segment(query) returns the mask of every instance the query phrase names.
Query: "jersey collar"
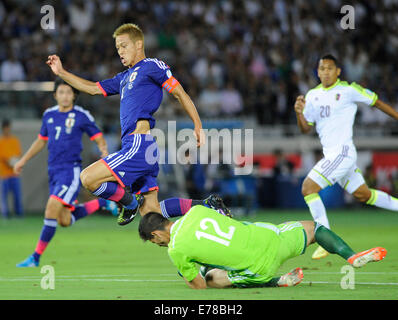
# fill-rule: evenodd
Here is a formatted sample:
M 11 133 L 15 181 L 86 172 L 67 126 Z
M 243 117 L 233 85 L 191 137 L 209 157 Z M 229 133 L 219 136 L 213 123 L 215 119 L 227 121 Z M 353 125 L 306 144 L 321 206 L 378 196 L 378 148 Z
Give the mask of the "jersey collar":
M 336 81 L 332 86 L 325 88 L 323 87 L 321 83 L 321 87 L 324 91 L 328 91 L 332 89 L 337 86 L 340 82 L 340 80 L 338 77 Z

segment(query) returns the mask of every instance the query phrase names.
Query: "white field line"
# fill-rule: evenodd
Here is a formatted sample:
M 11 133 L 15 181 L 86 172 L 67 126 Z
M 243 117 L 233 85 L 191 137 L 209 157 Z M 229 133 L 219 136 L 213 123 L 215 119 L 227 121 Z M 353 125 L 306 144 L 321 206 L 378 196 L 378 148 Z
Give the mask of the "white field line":
M 102 279 L 87 279 L 83 278 L 75 279 L 57 279 L 56 277 L 55 281 L 61 282 L 68 281 L 80 281 L 103 282 L 182 282 L 178 279 L 171 280 L 159 279 Z M 40 282 L 42 278 L 35 278 L 37 279 L 29 278 L 30 279 L 22 278 L 0 278 L 0 282 L 10 282 L 29 281 Z M 398 286 L 398 283 L 391 283 L 369 282 L 357 282 L 356 280 L 355 285 L 385 285 Z M 340 285 L 340 282 L 316 281 L 303 281 L 302 284 L 323 284 Z
M 63 278 L 59 279 L 55 276 L 55 281 L 61 281 L 59 282 L 68 281 L 82 281 L 103 282 L 178 282 L 182 281 L 178 279 L 171 280 L 159 279 L 105 279 L 97 278 L 99 279 L 91 278 L 90 279 L 84 278 L 75 279 L 71 278 Z M 32 281 L 36 282 L 36 281 L 40 282 L 42 278 L 0 278 L 0 282 L 5 282 Z
M 103 282 L 178 282 L 182 280 L 178 279 L 119 279 L 125 277 L 142 277 L 146 278 L 155 276 L 153 274 L 149 274 L 111 275 L 55 275 L 55 281 L 80 281 Z M 0 277 L 0 282 L 35 281 L 40 282 L 42 278 L 37 276 L 25 276 L 21 277 L 13 276 L 11 277 Z M 392 282 L 361 282 L 355 281 L 355 284 L 362 285 L 387 285 L 398 286 L 398 283 Z M 355 276 L 366 275 L 396 275 L 398 272 L 356 272 Z M 341 282 L 325 281 L 303 281 L 302 284 L 326 284 L 339 285 Z M 305 275 L 313 274 L 336 275 L 343 275 L 339 272 L 322 272 L 304 271 Z M 174 273 L 169 273 L 165 274 L 157 274 L 156 277 L 175 277 L 178 275 Z
M 369 282 L 359 282 L 355 281 L 355 285 L 359 284 L 360 285 L 393 285 L 398 286 L 398 283 L 387 283 Z M 331 284 L 340 285 L 340 282 L 336 282 L 318 281 L 303 281 L 300 283 L 305 284 Z

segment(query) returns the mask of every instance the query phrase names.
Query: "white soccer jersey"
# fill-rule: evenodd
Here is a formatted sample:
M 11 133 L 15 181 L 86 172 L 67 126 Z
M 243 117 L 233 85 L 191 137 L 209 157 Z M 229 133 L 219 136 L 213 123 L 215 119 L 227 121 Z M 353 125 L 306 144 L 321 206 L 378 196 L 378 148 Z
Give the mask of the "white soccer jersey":
M 373 106 L 378 98 L 377 94 L 369 90 L 362 87 L 354 82 L 349 84 L 345 81 L 338 79 L 335 84 L 328 88 L 324 88 L 321 84 L 313 89 L 309 90 L 305 97 L 306 102 L 303 114 L 309 125 L 315 125 L 322 145 L 324 154 L 335 151 L 345 145 L 350 145 L 354 146 L 352 141 L 353 133 L 353 127 L 358 103 Z

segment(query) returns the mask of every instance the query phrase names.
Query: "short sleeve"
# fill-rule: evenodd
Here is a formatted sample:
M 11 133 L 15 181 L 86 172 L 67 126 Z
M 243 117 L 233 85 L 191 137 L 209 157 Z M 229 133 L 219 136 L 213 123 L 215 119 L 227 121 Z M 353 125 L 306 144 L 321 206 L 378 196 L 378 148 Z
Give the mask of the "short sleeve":
M 151 68 L 149 73 L 149 77 L 157 84 L 163 88 L 170 93 L 172 92 L 179 83 L 177 79 L 173 76 L 169 66 L 164 63 L 163 61 L 155 60 L 152 63 Z
M 82 125 L 83 131 L 87 133 L 87 134 L 90 138 L 90 140 L 93 140 L 99 136 L 103 135 L 102 134 L 102 133 L 95 123 L 95 119 L 94 118 L 90 113 L 89 111 L 85 110 L 85 111 L 82 116 L 83 118 Z
M 123 76 L 123 72 L 118 74 L 112 78 L 103 80 L 96 82 L 96 84 L 101 91 L 104 96 L 109 96 L 119 94 L 120 88 L 120 81 L 122 80 Z
M 187 281 L 192 281 L 198 274 L 199 273 L 194 262 L 192 262 L 190 258 L 177 250 L 173 249 L 169 249 L 168 253 L 170 258 L 179 271 Z
M 358 84 L 354 82 L 350 84 L 351 92 L 351 98 L 353 102 L 365 104 L 369 106 L 373 106 L 377 100 L 378 99 L 378 95 L 374 92 L 368 89 L 364 88 Z
M 305 98 L 306 102 L 303 113 L 304 117 L 309 125 L 313 126 L 315 122 L 315 118 L 313 114 L 313 106 L 311 102 L 311 98 L 307 94 Z
M 38 135 L 38 137 L 39 139 L 47 141 L 48 139 L 48 133 L 46 117 L 44 116 L 43 115 L 42 122 L 42 123 L 40 131 Z

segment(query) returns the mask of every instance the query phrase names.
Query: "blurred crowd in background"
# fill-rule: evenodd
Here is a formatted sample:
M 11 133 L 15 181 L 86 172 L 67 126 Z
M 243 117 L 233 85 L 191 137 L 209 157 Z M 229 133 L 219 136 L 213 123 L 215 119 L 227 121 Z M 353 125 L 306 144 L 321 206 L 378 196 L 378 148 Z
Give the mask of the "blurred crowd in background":
M 228 117 L 254 117 L 258 124 L 295 124 L 293 106 L 296 96 L 317 85 L 316 67 L 319 57 L 326 53 L 333 53 L 340 59 L 344 80 L 356 82 L 378 93 L 380 98 L 398 107 L 398 61 L 396 53 L 398 48 L 398 0 L 364 1 L 349 1 L 355 10 L 355 29 L 343 30 L 340 24 L 343 14 L 339 11 L 346 2 L 341 0 L 212 0 L 195 0 L 191 1 L 169 0 L 136 1 L 120 0 L 63 0 L 46 2 L 54 7 L 55 17 L 55 30 L 42 30 L 40 21 L 44 14 L 40 12 L 42 1 L 5 0 L 0 3 L 0 81 L 24 80 L 29 81 L 53 81 L 54 77 L 45 63 L 47 56 L 55 53 L 60 56 L 66 69 L 83 77 L 95 81 L 111 77 L 123 69 L 117 54 L 112 36 L 114 29 L 122 23 L 131 22 L 138 24 L 144 31 L 147 57 L 156 57 L 166 62 L 192 98 L 203 118 Z M 363 108 L 358 117 L 358 122 L 383 124 L 391 120 L 380 112 L 374 113 Z M 177 104 L 167 94 L 163 106 L 158 115 L 176 115 L 183 114 Z M 54 104 L 50 96 L 29 107 L 36 108 L 35 116 L 40 117 L 43 110 Z M 107 117 L 106 100 L 95 100 L 94 115 L 101 117 Z
M 123 23 L 135 23 L 141 27 L 145 35 L 146 56 L 163 60 L 170 66 L 174 75 L 184 87 L 194 102 L 203 120 L 247 120 L 256 125 L 296 125 L 296 119 L 293 106 L 297 96 L 305 93 L 319 83 L 316 73 L 318 58 L 329 52 L 338 58 L 342 72 L 341 78 L 350 82 L 355 82 L 376 92 L 381 99 L 398 109 L 398 0 L 353 1 L 333 0 L 139 0 L 51 0 L 44 2 L 36 0 L 1 0 L 0 5 L 0 81 L 54 81 L 55 77 L 45 62 L 50 54 L 59 55 L 66 70 L 92 81 L 96 81 L 112 77 L 123 70 L 112 36 L 114 30 Z M 305 206 L 300 191 L 302 179 L 314 163 L 316 155 L 308 167 L 304 166 L 300 172 L 295 171 L 281 150 L 275 150 L 273 168 L 265 175 L 255 168 L 253 175 L 237 177 L 232 174 L 233 168 L 225 164 L 213 165 L 189 164 L 184 167 L 186 189 L 189 197 L 200 198 L 211 192 L 220 192 L 230 206 L 239 206 L 248 214 L 256 206 L 267 207 Z M 35 91 L 24 92 L 1 91 L 0 106 L 1 115 L 10 119 L 31 118 L 40 119 L 44 110 L 56 104 L 51 93 Z M 119 148 L 119 97 L 106 98 L 81 94 L 76 102 L 90 110 L 104 131 L 111 153 Z M 368 167 L 365 174 L 368 183 L 398 196 L 398 171 L 386 174 Z M 394 120 L 374 108 L 358 108 L 357 123 L 375 128 L 390 128 Z M 186 115 L 179 105 L 169 94 L 164 94 L 162 105 L 156 115 L 157 119 L 172 120 Z M 340 24 L 344 14 L 340 10 L 346 3 L 354 7 L 354 29 L 344 30 Z M 47 12 L 40 12 L 43 5 L 53 5 L 55 17 L 55 28 L 44 30 L 41 26 L 41 20 Z M 339 193 L 328 206 L 339 204 L 343 194 Z M 91 157 L 95 158 L 99 155 L 93 150 Z M 177 180 L 170 174 L 172 184 Z M 162 190 L 176 190 L 172 187 Z

